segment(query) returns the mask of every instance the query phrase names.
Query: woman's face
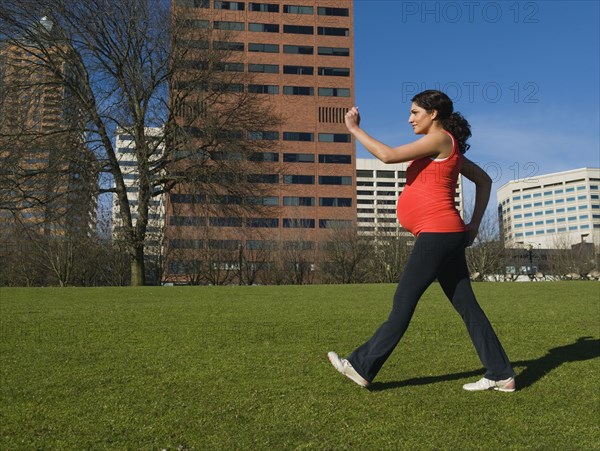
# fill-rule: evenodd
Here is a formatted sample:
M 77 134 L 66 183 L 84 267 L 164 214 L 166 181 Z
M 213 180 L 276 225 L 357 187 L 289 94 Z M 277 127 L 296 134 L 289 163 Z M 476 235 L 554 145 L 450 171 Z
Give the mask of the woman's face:
M 408 121 L 411 125 L 415 134 L 426 134 L 429 130 L 437 113 L 436 111 L 429 112 L 423 108 L 419 106 L 412 102 L 410 113 Z

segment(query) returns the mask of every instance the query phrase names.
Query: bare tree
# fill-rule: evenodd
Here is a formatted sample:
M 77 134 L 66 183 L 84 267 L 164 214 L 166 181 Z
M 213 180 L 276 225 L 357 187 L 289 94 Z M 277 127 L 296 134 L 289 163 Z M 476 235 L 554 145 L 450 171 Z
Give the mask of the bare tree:
M 323 255 L 323 259 L 325 262 L 323 270 L 326 276 L 334 283 L 362 283 L 366 281 L 367 269 L 366 261 L 369 255 L 372 251 L 372 246 L 368 239 L 358 234 L 357 227 L 333 226 L 329 238 L 324 244 Z
M 192 19 L 191 10 L 164 1 L 146 0 L 85 0 L 76 2 L 65 0 L 4 0 L 0 12 L 0 37 L 6 43 L 18 47 L 39 65 L 54 73 L 73 114 L 77 117 L 70 132 L 82 138 L 88 153 L 79 166 L 98 176 L 101 182 L 98 194 L 115 193 L 123 224 L 123 243 L 131 259 L 131 284 L 144 285 L 144 248 L 150 199 L 187 183 L 194 183 L 199 192 L 208 195 L 248 195 L 257 191 L 247 183 L 246 174 L 254 172 L 249 167 L 257 164 L 248 156 L 269 146 L 263 134 L 275 129 L 279 122 L 260 98 L 245 88 L 250 77 L 234 62 L 227 32 L 194 27 L 203 20 L 196 8 Z M 137 219 L 133 215 L 113 137 L 117 127 L 130 135 L 134 141 L 137 166 Z M 70 145 L 63 154 L 69 162 L 81 160 L 80 145 Z M 146 129 L 155 126 L 164 126 L 164 134 L 158 139 L 147 136 Z M 22 132 L 12 133 L 5 129 L 3 140 L 22 140 Z M 226 157 L 232 150 L 243 155 L 240 159 Z M 37 134 L 45 136 L 50 132 L 42 130 Z
M 368 263 L 369 280 L 374 282 L 383 283 L 394 283 L 398 281 L 408 260 L 414 240 L 408 233 L 399 229 L 394 232 L 377 232 L 371 241 L 372 250 L 369 254 Z

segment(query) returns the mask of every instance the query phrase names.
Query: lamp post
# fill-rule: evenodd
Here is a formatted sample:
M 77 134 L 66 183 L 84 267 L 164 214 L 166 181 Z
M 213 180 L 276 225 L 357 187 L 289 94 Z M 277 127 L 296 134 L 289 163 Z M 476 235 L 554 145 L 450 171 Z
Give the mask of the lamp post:
M 241 287 L 243 280 L 243 272 L 242 268 L 243 258 L 243 245 L 240 243 L 238 246 L 238 263 L 239 273 L 238 271 L 239 277 L 239 284 Z
M 527 249 L 529 260 L 528 275 L 531 280 L 533 280 L 534 276 L 533 263 L 533 244 L 528 242 Z

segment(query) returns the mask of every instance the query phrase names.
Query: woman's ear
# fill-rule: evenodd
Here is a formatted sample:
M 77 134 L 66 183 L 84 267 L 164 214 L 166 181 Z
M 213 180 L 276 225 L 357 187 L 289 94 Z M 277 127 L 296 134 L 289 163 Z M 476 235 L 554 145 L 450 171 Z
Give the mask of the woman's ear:
M 438 115 L 438 111 L 436 110 L 432 110 L 430 114 L 431 114 L 431 118 L 432 120 L 436 120 Z

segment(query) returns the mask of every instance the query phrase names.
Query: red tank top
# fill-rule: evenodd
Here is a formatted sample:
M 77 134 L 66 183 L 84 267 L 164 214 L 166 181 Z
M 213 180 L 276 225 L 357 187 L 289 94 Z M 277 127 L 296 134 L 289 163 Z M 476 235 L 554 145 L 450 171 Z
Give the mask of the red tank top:
M 462 155 L 459 151 L 456 141 L 450 133 L 446 132 L 452 138 L 453 148 L 450 156 L 442 160 L 434 160 L 429 157 L 418 159 L 411 162 L 407 169 L 407 183 L 397 202 L 397 218 L 402 226 L 416 236 L 423 232 L 459 232 L 467 230 L 465 225 L 455 206 L 455 190 L 463 159 Z

